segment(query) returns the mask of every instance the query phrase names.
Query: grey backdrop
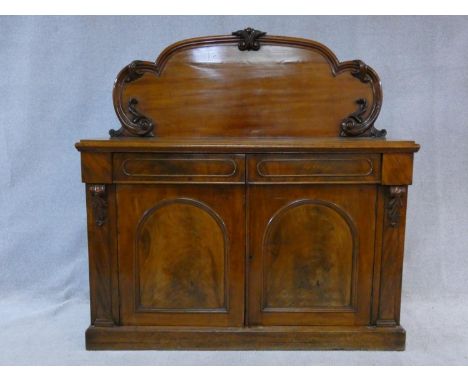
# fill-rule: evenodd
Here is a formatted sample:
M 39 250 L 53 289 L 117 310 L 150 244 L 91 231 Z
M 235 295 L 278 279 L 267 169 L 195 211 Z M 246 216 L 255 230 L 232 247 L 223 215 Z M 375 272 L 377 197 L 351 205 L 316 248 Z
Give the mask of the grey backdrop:
M 468 17 L 226 17 L 0 17 L 1 113 L 0 118 L 0 364 L 358 364 L 468 364 L 468 276 L 468 210 Z M 166 46 L 178 40 L 195 36 L 227 33 L 248 26 L 276 34 L 310 38 L 328 45 L 342 61 L 357 58 L 363 59 L 380 74 L 384 91 L 384 104 L 376 127 L 388 129 L 390 139 L 414 139 L 423 146 L 416 156 L 414 183 L 410 190 L 402 307 L 402 323 L 408 331 L 406 352 L 84 352 L 84 332 L 89 322 L 84 188 L 80 181 L 79 155 L 73 144 L 81 138 L 106 137 L 108 129 L 118 127 L 111 100 L 113 80 L 120 69 L 134 59 L 152 60 Z

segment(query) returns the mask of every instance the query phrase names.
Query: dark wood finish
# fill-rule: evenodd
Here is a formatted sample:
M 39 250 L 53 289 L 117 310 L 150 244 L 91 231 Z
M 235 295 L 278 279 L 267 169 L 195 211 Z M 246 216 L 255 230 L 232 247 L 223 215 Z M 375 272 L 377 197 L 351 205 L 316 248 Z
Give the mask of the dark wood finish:
M 239 30 L 231 33 L 233 34 L 231 35 L 240 37 L 240 40 L 238 44 L 239 51 L 252 50 L 256 51 L 260 49 L 260 42 L 257 40 L 267 34 L 265 32 L 259 31 L 249 27 L 243 30 Z
M 244 184 L 245 180 L 245 155 L 191 154 L 124 154 L 114 154 L 114 181 L 119 183 L 126 182 L 133 183 L 137 182 L 168 183 L 239 183 Z
M 402 211 L 404 204 L 404 195 L 406 192 L 406 188 L 402 186 L 393 186 L 388 188 L 389 194 L 387 201 L 386 210 L 387 214 L 386 218 L 387 224 L 392 227 L 396 227 L 399 225 Z
M 404 350 L 406 333 L 400 325 L 401 287 L 408 186 L 412 181 L 413 156 L 420 146 L 412 141 L 387 141 L 374 126 L 383 99 L 378 75 L 360 60 L 340 63 L 329 49 L 311 40 L 273 36 L 249 28 L 230 35 L 185 40 L 168 47 L 155 62 L 135 61 L 121 71 L 115 83 L 113 101 L 122 129 L 111 131 L 111 140 L 83 140 L 75 145 L 81 153 L 82 179 L 86 184 L 91 304 L 91 325 L 86 333 L 87 349 L 339 349 Z
M 257 31 L 238 31 L 236 36 L 213 36 L 181 41 L 165 49 L 155 62 L 143 61 L 134 61 L 120 72 L 115 83 L 113 96 L 115 110 L 123 128 L 118 131 L 110 130 L 111 136 L 202 137 L 247 137 L 359 136 L 384 136 L 385 132 L 374 129 L 374 123 L 380 111 L 382 102 L 382 92 L 379 78 L 376 72 L 359 60 L 340 62 L 328 48 L 314 41 L 304 39 L 265 35 Z
M 287 155 L 283 154 L 270 154 L 266 155 L 255 155 L 249 156 L 248 165 L 248 183 L 329 183 L 333 182 L 342 183 L 378 183 L 380 179 L 380 155 L 376 154 L 363 155 L 355 154 L 346 155 L 338 154 L 317 154 L 313 155 L 307 154 L 291 154 Z
M 194 152 L 203 153 L 266 153 L 270 152 L 285 153 L 289 152 L 300 153 L 380 153 L 413 153 L 418 151 L 420 146 L 412 141 L 388 141 L 381 139 L 322 138 L 278 138 L 274 139 L 262 138 L 243 138 L 237 139 L 229 138 L 209 138 L 205 139 L 199 138 L 149 138 L 145 139 L 125 138 L 106 140 L 82 140 L 76 144 L 76 148 L 82 152 L 163 152 L 190 153 Z
M 91 302 L 91 323 L 95 326 L 112 326 L 119 323 L 119 295 L 117 259 L 117 244 L 115 240 L 117 235 L 116 226 L 115 186 L 111 185 L 88 185 L 86 194 L 87 198 L 88 233 L 89 270 Z M 94 198 L 96 188 L 100 191 L 99 198 L 103 200 L 105 204 L 105 219 L 103 219 L 102 212 L 96 209 Z
M 397 221 L 388 211 L 385 215 L 383 225 L 381 255 L 381 269 L 379 295 L 378 315 L 375 323 L 379 326 L 392 326 L 399 325 L 400 319 L 400 312 L 402 273 L 404 249 L 404 240 L 406 217 L 406 208 L 407 196 L 406 187 L 386 187 L 382 189 L 385 200 L 385 207 L 387 211 L 392 209 L 391 205 L 395 198 L 399 201 L 397 206 L 399 215 Z
M 412 184 L 413 160 L 413 154 L 409 153 L 402 154 L 400 153 L 397 154 L 393 153 L 383 155 L 382 176 L 382 184 L 387 185 L 408 185 Z
M 90 196 L 94 219 L 97 226 L 101 226 L 104 225 L 107 219 L 107 213 L 108 207 L 106 195 L 106 185 L 101 185 L 94 184 L 89 186 Z
M 105 152 L 97 152 L 93 153 L 85 152 L 81 152 L 81 161 L 82 181 L 86 183 L 112 183 L 112 154 Z
M 153 132 L 154 124 L 152 120 L 144 115 L 137 109 L 138 101 L 136 98 L 130 98 L 128 101 L 127 111 L 132 124 L 130 131 L 128 126 L 122 127 L 117 131 L 113 129 L 109 130 L 109 134 L 111 137 L 128 136 L 154 136 Z M 125 84 L 134 80 L 139 77 L 135 74 L 136 72 L 132 68 L 130 72 L 124 80 Z M 129 66 L 133 68 L 136 63 L 135 61 Z
M 124 326 L 109 328 L 99 328 L 91 326 L 86 332 L 86 345 L 88 350 L 124 350 L 131 349 L 136 350 L 161 349 L 184 350 L 188 349 L 199 350 L 342 350 L 404 350 L 406 333 L 401 326 L 389 327 L 342 326 L 323 327 L 287 326 L 232 328 L 201 328 L 138 326 Z
M 266 186 L 251 186 L 249 192 L 249 202 L 256 207 L 249 210 L 249 261 L 249 306 L 248 315 L 249 323 L 255 325 L 364 325 L 369 323 L 374 239 L 368 232 L 372 232 L 375 216 L 374 208 L 376 197 L 375 186 L 356 185 L 350 186 L 326 186 L 270 185 Z
M 245 235 L 243 221 L 245 220 L 244 191 L 243 185 L 117 185 L 118 215 L 124 218 L 118 222 L 119 268 L 121 295 L 121 320 L 124 325 L 164 325 L 241 326 L 244 321 L 244 265 Z

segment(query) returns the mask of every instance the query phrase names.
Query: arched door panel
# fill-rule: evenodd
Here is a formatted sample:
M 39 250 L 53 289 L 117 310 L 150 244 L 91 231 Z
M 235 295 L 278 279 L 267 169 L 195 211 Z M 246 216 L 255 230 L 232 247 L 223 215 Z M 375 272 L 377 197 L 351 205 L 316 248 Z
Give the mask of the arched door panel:
M 119 254 L 121 309 L 121 320 L 124 324 L 169 325 L 236 326 L 243 325 L 244 299 L 244 276 L 245 240 L 244 225 L 237 223 L 245 220 L 243 187 L 235 185 L 119 185 L 117 192 L 119 203 L 119 215 L 126 218 L 118 221 L 119 231 Z
M 371 234 L 375 218 L 376 191 L 374 185 L 272 185 L 250 185 L 249 204 L 256 207 L 249 210 L 249 289 L 248 320 L 251 325 L 346 325 L 364 324 L 369 321 L 374 240 Z

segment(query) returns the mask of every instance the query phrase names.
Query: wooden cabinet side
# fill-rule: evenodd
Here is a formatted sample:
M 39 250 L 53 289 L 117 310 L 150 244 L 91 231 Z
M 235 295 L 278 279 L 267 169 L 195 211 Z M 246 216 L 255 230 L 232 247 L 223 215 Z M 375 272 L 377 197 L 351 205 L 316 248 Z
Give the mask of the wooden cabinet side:
M 88 240 L 89 272 L 91 316 L 91 325 L 98 326 L 113 326 L 119 323 L 118 269 L 116 240 L 117 236 L 116 227 L 116 206 L 115 187 L 112 183 L 112 155 L 107 153 L 82 153 L 82 177 L 86 187 L 87 222 Z
M 382 183 L 378 191 L 374 268 L 373 301 L 371 315 L 373 324 L 379 326 L 395 326 L 400 324 L 400 311 L 405 232 L 408 185 L 412 183 L 413 154 L 383 154 Z

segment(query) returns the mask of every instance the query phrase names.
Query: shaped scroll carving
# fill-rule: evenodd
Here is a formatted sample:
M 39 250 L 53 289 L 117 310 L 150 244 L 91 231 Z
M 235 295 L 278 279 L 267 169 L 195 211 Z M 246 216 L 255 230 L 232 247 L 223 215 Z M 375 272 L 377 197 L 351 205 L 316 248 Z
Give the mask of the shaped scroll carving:
M 239 50 L 243 51 L 247 50 L 251 50 L 258 51 L 260 48 L 260 44 L 258 38 L 266 35 L 266 33 L 249 27 L 245 29 L 232 32 L 232 35 L 242 38 L 240 42 L 239 40 L 238 46 Z
M 152 133 L 154 126 L 153 122 L 148 118 L 139 112 L 136 108 L 138 101 L 136 98 L 131 98 L 128 103 L 128 113 L 132 116 L 130 120 L 133 126 L 134 127 L 129 127 L 128 125 L 124 125 L 117 131 L 113 129 L 109 130 L 110 137 L 127 136 L 153 136 L 153 133 Z M 134 78 L 140 74 L 128 74 Z M 139 73 L 136 69 L 131 73 Z M 125 82 L 129 82 L 127 80 L 127 76 Z
M 305 39 L 270 35 L 252 28 L 234 31 L 232 35 L 199 37 L 178 42 L 166 48 L 155 61 L 134 61 L 122 69 L 116 78 L 113 94 L 114 108 L 123 128 L 109 131 L 111 137 L 127 136 L 142 137 L 154 136 L 153 131 L 158 125 L 158 136 L 176 137 L 217 137 L 221 136 L 238 137 L 250 136 L 261 137 L 330 137 L 339 135 L 345 137 L 382 137 L 386 135 L 386 130 L 378 130 L 373 126 L 382 106 L 382 91 L 379 77 L 373 69 L 360 60 L 340 62 L 330 49 L 317 42 Z M 247 59 L 241 51 L 258 50 L 263 49 L 257 53 L 255 62 Z M 303 88 L 292 87 L 291 83 L 303 83 Z M 357 105 L 355 112 L 349 109 L 354 101 Z M 138 100 L 144 107 L 144 115 L 138 107 Z M 232 99 L 243 99 L 243 103 L 232 103 Z M 274 68 L 274 75 L 264 75 Z M 330 104 L 323 104 L 323 99 L 330 99 Z M 339 86 L 334 86 L 332 82 L 337 81 Z M 257 98 L 257 93 L 266 96 Z M 290 110 L 296 111 L 287 115 Z
M 385 137 L 387 132 L 383 129 L 379 130 L 374 127 L 374 123 L 380 111 L 382 103 L 382 94 L 380 81 L 377 75 L 370 67 L 360 60 L 352 60 L 353 69 L 350 74 L 363 83 L 369 83 L 372 85 L 373 95 L 373 103 L 371 109 L 368 111 L 368 103 L 366 99 L 361 98 L 356 100 L 357 110 L 348 116 L 342 121 L 340 135 L 344 137 Z
M 387 213 L 387 218 L 388 224 L 392 227 L 397 227 L 400 221 L 402 208 L 403 208 L 403 198 L 405 191 L 405 187 L 401 186 L 391 186 L 389 189 L 389 194 L 386 207 Z
M 356 100 L 357 110 L 344 119 L 341 124 L 341 136 L 347 136 L 354 137 L 352 136 L 371 137 L 384 137 L 386 134 L 386 130 L 379 130 L 374 127 L 373 123 L 369 125 L 367 121 L 364 116 L 367 111 L 368 111 L 366 99 L 361 98 Z M 363 80 L 360 78 L 362 82 L 368 82 L 367 78 Z M 360 73 L 356 75 L 361 76 L 364 74 Z M 356 76 L 354 71 L 352 72 L 353 76 Z
M 127 66 L 128 73 L 125 79 L 125 82 L 129 83 L 143 76 L 144 73 L 138 69 L 138 64 L 142 61 L 135 60 Z
M 91 206 L 92 206 L 95 223 L 99 227 L 104 225 L 107 219 L 107 210 L 108 204 L 106 198 L 106 189 L 105 185 L 99 184 L 94 184 L 89 186 L 89 190 L 91 198 Z
M 355 70 L 351 72 L 352 75 L 360 80 L 361 82 L 366 83 L 367 83 L 373 80 L 372 79 L 369 74 L 369 68 L 363 61 L 359 60 L 354 60 L 353 63 L 359 67 Z

